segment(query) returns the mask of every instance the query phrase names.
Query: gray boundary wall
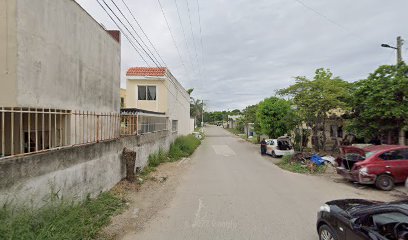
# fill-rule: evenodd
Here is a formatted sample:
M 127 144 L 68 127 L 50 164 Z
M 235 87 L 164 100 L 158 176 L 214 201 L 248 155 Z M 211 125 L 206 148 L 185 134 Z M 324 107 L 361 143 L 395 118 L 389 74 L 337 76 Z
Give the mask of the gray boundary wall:
M 51 193 L 56 194 L 61 198 L 70 200 L 79 201 L 84 199 L 88 196 L 95 197 L 102 192 L 110 190 L 114 186 L 122 179 L 126 176 L 126 166 L 122 159 L 122 152 L 125 147 L 132 150 L 136 151 L 135 168 L 139 167 L 143 168 L 147 163 L 149 154 L 157 151 L 161 148 L 165 150 L 169 149 L 170 145 L 176 138 L 178 134 L 166 131 L 137 136 L 132 136 L 126 137 L 116 140 L 55 150 L 51 150 L 47 152 L 23 156 L 0 160 L 0 204 L 9 203 L 13 205 L 27 205 L 37 207 L 42 206 L 50 200 Z

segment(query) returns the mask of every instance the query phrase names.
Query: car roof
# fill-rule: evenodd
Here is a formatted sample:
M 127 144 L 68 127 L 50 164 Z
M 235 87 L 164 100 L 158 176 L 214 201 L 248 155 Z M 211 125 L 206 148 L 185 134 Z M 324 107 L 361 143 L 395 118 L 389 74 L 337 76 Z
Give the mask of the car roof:
M 407 148 L 407 146 L 399 145 L 372 145 L 364 148 L 364 151 L 369 152 L 376 151 L 393 150 L 402 149 Z

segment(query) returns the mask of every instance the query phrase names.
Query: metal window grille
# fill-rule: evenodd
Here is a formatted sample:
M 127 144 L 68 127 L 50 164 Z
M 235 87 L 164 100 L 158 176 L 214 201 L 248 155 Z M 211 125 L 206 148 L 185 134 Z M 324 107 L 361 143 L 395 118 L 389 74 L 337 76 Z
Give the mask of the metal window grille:
M 18 155 L 45 151 L 58 148 L 63 147 L 85 144 L 114 139 L 120 137 L 120 114 L 116 113 L 98 113 L 86 111 L 75 111 L 55 109 L 35 108 L 12 108 L 0 107 L 0 158 Z

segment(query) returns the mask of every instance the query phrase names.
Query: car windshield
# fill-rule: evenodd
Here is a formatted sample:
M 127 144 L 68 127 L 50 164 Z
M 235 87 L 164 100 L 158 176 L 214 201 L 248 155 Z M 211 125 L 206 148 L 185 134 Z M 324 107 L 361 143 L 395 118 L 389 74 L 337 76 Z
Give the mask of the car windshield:
M 378 152 L 379 151 L 372 151 L 370 152 L 366 152 L 365 155 L 365 159 L 368 159 L 369 158 Z

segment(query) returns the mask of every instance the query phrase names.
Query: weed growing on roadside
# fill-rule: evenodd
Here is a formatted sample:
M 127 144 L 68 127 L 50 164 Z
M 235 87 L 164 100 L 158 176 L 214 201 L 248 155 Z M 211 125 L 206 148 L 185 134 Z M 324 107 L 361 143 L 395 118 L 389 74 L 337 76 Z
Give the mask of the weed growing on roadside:
M 292 157 L 292 155 L 287 155 L 282 157 L 282 160 L 278 163 L 276 165 L 283 169 L 293 172 L 297 173 L 310 174 L 320 174 L 325 172 L 326 168 L 326 166 L 318 166 L 313 164 L 313 167 L 310 167 L 301 163 L 297 162 L 293 162 L 291 161 Z
M 39 209 L 34 209 L 26 207 L 19 208 L 6 205 L 0 209 L 0 239 L 94 239 L 101 228 L 109 223 L 110 217 L 119 213 L 125 208 L 124 202 L 113 194 L 109 193 L 103 193 L 96 199 L 88 199 L 82 203 L 70 203 L 62 201 L 51 203 Z
M 189 136 L 184 136 L 178 137 L 170 147 L 169 151 L 165 152 L 163 149 L 159 149 L 159 151 L 150 155 L 148 159 L 148 164 L 143 170 L 140 174 L 140 176 L 145 177 L 151 172 L 155 171 L 155 168 L 161 164 L 161 163 L 177 161 L 184 157 L 187 157 L 194 153 L 195 149 L 201 144 L 201 141 L 196 138 L 192 135 L 187 135 Z

